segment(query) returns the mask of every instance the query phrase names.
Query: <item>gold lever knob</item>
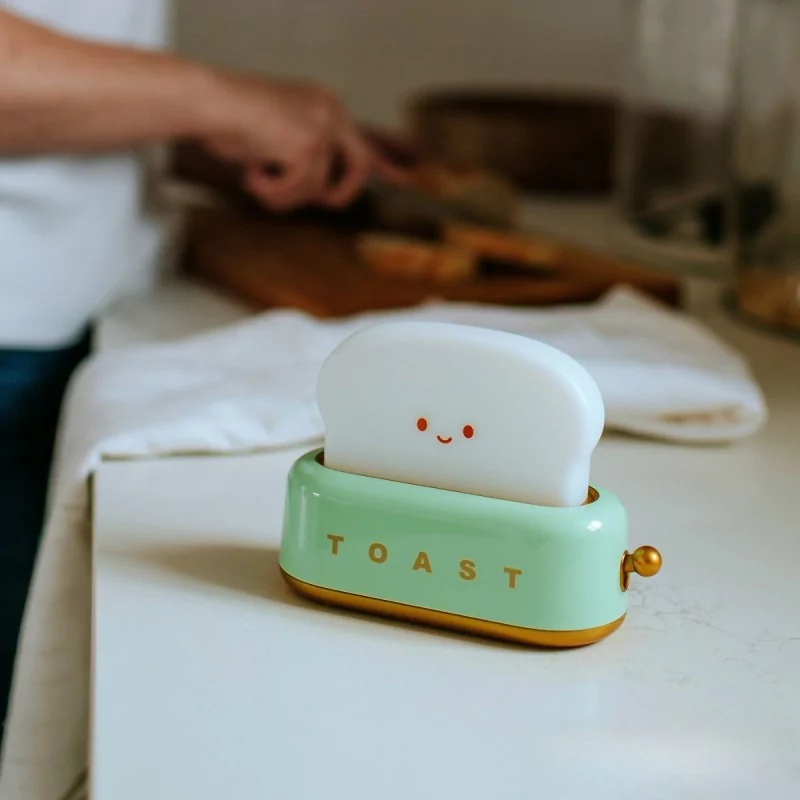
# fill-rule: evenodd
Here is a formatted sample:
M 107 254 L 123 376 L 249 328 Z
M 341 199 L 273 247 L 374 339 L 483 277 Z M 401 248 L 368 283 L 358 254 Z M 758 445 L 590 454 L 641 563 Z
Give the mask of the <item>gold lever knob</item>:
M 622 591 L 626 591 L 629 585 L 630 575 L 634 572 L 643 577 L 652 577 L 660 571 L 662 564 L 661 554 L 656 548 L 649 546 L 638 547 L 633 553 L 624 552 L 620 569 L 620 584 Z

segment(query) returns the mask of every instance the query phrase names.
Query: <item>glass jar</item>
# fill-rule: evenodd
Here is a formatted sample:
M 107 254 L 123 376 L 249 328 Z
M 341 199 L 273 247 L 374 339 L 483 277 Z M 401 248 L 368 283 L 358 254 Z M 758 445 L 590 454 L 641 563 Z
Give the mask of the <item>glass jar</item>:
M 796 0 L 748 0 L 743 5 L 739 38 L 735 138 L 732 156 L 730 190 L 734 237 L 733 260 L 733 301 L 737 309 L 750 318 L 784 331 L 800 334 L 800 4 Z
M 617 246 L 653 262 L 694 272 L 717 273 L 729 262 L 730 240 L 725 238 L 721 220 L 727 211 L 727 174 L 732 132 L 732 109 L 736 48 L 736 34 L 740 0 L 627 0 L 624 70 L 621 106 L 617 175 L 615 239 Z

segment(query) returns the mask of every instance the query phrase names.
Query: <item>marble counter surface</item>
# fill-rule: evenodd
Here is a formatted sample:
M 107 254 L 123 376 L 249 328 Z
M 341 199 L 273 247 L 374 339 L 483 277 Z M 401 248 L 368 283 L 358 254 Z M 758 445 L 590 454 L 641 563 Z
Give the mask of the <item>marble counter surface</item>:
M 315 607 L 290 595 L 277 570 L 285 473 L 298 451 L 248 457 L 179 459 L 104 464 L 94 484 L 94 659 L 92 777 L 94 800 L 247 797 L 406 800 L 410 798 L 651 800 L 792 799 L 800 787 L 800 531 L 796 500 L 800 483 L 800 345 L 751 330 L 721 312 L 715 286 L 695 283 L 692 309 L 749 358 L 769 401 L 770 421 L 759 435 L 728 447 L 683 447 L 616 436 L 603 437 L 593 463 L 593 480 L 614 490 L 628 506 L 632 545 L 653 544 L 663 552 L 664 568 L 656 578 L 632 586 L 628 619 L 617 633 L 598 645 L 574 651 L 551 652 L 508 647 Z M 173 307 L 199 308 L 186 298 L 203 289 L 174 285 Z M 117 336 L 115 347 L 138 340 L 130 306 L 126 336 Z M 221 317 L 246 313 L 206 296 Z M 196 317 L 185 330 L 199 330 L 205 323 Z M 180 335 L 178 327 L 163 326 L 164 336 Z

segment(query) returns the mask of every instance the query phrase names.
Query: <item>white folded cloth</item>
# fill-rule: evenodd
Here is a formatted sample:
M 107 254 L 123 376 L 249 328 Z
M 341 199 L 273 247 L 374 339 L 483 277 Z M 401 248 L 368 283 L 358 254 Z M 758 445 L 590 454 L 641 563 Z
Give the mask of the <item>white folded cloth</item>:
M 617 289 L 593 305 L 534 310 L 434 303 L 407 310 L 365 314 L 342 321 L 323 322 L 294 311 L 272 311 L 192 339 L 100 354 L 83 367 L 70 388 L 52 482 L 49 512 L 22 633 L 0 780 L 0 800 L 59 800 L 86 767 L 89 677 L 91 578 L 87 480 L 102 458 L 253 451 L 321 442 L 324 430 L 315 403 L 316 378 L 323 360 L 345 336 L 366 325 L 399 317 L 468 323 L 529 335 L 570 353 L 594 375 L 605 401 L 607 428 L 686 442 L 727 442 L 756 432 L 767 418 L 763 397 L 740 356 L 695 321 L 627 289 Z

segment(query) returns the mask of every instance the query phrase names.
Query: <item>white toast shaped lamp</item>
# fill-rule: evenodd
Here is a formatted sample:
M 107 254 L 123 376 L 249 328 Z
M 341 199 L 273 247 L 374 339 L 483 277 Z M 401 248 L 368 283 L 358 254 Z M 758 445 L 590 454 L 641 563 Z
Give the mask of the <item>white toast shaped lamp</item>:
M 626 511 L 615 496 L 590 484 L 590 461 L 604 426 L 604 407 L 598 387 L 584 367 L 557 349 L 523 336 L 464 325 L 408 321 L 376 325 L 350 336 L 328 358 L 319 377 L 318 403 L 326 428 L 325 447 L 300 458 L 290 472 L 280 561 L 284 576 L 295 589 L 316 600 L 428 624 L 526 643 L 560 647 L 587 644 L 603 638 L 621 625 L 627 611 L 626 594 L 631 572 L 654 576 L 662 562 L 657 550 L 646 546 L 628 553 Z

